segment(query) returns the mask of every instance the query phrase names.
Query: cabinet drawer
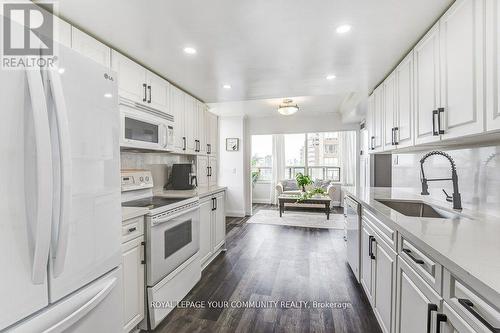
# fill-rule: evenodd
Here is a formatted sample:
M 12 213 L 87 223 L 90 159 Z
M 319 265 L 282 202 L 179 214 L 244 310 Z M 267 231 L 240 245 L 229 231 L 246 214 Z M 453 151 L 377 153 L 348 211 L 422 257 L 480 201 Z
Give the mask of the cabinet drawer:
M 398 253 L 428 284 L 432 286 L 434 290 L 440 294 L 442 293 L 442 273 L 443 267 L 423 251 L 417 247 L 412 243 L 400 235 L 398 245 Z
M 363 208 L 362 213 L 362 218 L 371 223 L 371 227 L 375 230 L 394 251 L 396 251 L 397 235 L 396 231 L 388 226 L 377 218 L 370 212 Z
M 443 290 L 444 298 L 451 308 L 472 327 L 479 332 L 500 332 L 500 304 L 491 299 L 492 295 L 482 294 L 454 276 L 448 270 L 444 269 Z
M 135 218 L 123 221 L 122 228 L 122 243 L 135 238 L 139 236 L 143 235 L 144 221 L 144 216 L 140 216 Z
M 443 303 L 443 314 L 446 315 L 447 319 L 444 325 L 447 327 L 446 332 L 450 332 L 471 333 L 475 333 L 476 331 L 448 305 L 445 300 Z

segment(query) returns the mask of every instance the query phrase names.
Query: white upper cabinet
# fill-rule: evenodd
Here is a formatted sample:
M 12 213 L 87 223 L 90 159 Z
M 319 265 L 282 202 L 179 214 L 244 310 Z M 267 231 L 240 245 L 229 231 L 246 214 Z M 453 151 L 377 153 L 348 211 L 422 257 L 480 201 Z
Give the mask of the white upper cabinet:
M 207 125 L 206 132 L 207 154 L 214 155 L 217 153 L 218 139 L 218 119 L 217 115 L 207 111 L 206 114 L 206 123 Z
M 195 152 L 197 144 L 195 140 L 197 140 L 195 137 L 197 132 L 196 111 L 196 100 L 192 97 L 184 93 L 185 97 L 184 103 L 185 125 L 184 123 L 186 142 L 186 152 L 191 153 L 191 154 Z
M 382 84 L 378 87 L 377 87 L 373 93 L 374 100 L 373 101 L 372 118 L 373 122 L 372 133 L 370 138 L 372 146 L 372 152 L 382 152 L 384 147 L 383 143 L 384 123 L 384 85 Z
M 146 80 L 146 72 L 144 68 L 138 64 L 114 50 L 112 52 L 112 67 L 118 74 L 118 81 L 119 93 L 121 97 L 124 97 L 134 102 L 141 103 L 146 103 L 148 96 Z
M 150 106 L 158 110 L 162 111 L 166 113 L 170 113 L 168 109 L 169 103 L 169 95 L 170 83 L 164 79 L 157 75 L 149 71 L 146 71 L 147 85 L 147 98 L 146 103 Z
M 184 104 L 185 94 L 181 90 L 174 86 L 170 86 L 169 92 L 170 94 L 169 102 L 170 104 L 169 111 L 174 117 L 174 150 L 178 152 L 183 152 L 186 147 L 185 124 L 185 113 Z
M 384 103 L 384 123 L 383 142 L 384 150 L 390 150 L 395 148 L 395 139 L 396 117 L 396 76 L 394 72 L 389 75 L 383 83 Z
M 443 139 L 454 138 L 484 132 L 484 108 L 483 104 L 484 90 L 483 84 L 484 74 L 484 11 L 483 0 L 457 0 L 453 5 L 443 16 L 440 21 L 440 61 L 441 100 L 439 112 L 441 127 L 444 132 Z
M 67 47 L 71 48 L 72 41 L 71 33 L 72 35 L 72 28 L 70 24 L 66 22 L 55 16 L 53 16 L 54 32 L 54 40 L 59 43 Z
M 415 125 L 414 130 L 415 140 L 415 144 L 418 144 L 439 141 L 440 137 L 437 131 L 437 124 L 438 108 L 440 104 L 440 86 L 439 63 L 439 24 L 436 24 L 423 38 L 417 45 L 414 50 L 414 66 L 415 102 Z
M 205 107 L 204 103 L 197 101 L 197 127 L 198 153 L 205 153 L 207 152 L 206 141 L 206 136 L 205 132 L 207 131 L 207 124 L 205 114 Z
M 94 38 L 74 27 L 71 28 L 72 40 L 72 48 L 84 55 L 92 59 L 98 63 L 106 67 L 111 67 L 111 49 L 107 46 Z
M 413 50 L 400 64 L 395 70 L 396 80 L 396 111 L 395 142 L 397 144 L 397 148 L 404 148 L 413 145 L 413 119 L 414 109 L 413 68 Z
M 500 4 L 498 0 L 486 0 L 486 72 L 486 122 L 488 131 L 496 130 L 500 130 L 500 63 L 499 59 L 500 51 Z

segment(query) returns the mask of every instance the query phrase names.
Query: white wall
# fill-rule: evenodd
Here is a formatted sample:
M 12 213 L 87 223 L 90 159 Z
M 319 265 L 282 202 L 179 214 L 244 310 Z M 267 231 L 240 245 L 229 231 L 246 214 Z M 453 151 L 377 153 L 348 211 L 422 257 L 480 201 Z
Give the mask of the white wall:
M 245 135 L 245 116 L 227 116 L 225 117 L 219 117 L 219 151 L 219 171 L 218 184 L 227 187 L 226 215 L 231 216 L 245 216 L 246 189 L 248 185 L 246 174 L 245 162 L 247 159 L 245 156 L 247 145 Z M 239 151 L 226 151 L 225 142 L 227 138 L 240 138 L 240 147 Z
M 314 132 L 324 132 L 350 130 L 359 130 L 359 123 L 354 123 L 348 124 L 342 123 L 342 115 L 333 113 L 329 114 L 321 114 L 309 115 L 306 113 L 300 113 L 300 110 L 297 114 L 289 116 L 284 116 L 277 114 L 276 116 L 266 117 L 257 117 L 247 118 L 248 133 L 251 135 L 299 133 Z

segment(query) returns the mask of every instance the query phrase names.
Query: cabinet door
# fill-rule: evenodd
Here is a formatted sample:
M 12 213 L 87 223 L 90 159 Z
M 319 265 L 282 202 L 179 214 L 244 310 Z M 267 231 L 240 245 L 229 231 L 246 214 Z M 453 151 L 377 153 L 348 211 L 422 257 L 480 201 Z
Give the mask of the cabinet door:
M 398 257 L 397 280 L 396 317 L 396 333 L 415 333 L 430 332 L 429 325 L 433 326 L 435 316 L 440 307 L 441 299 L 439 295 L 435 293 L 429 285 L 414 272 L 412 268 L 400 257 Z
M 141 66 L 116 51 L 112 50 L 112 66 L 118 75 L 118 84 L 120 96 L 139 103 L 147 103 L 147 97 L 146 70 Z
M 213 254 L 212 216 L 213 210 L 212 212 L 213 204 L 210 196 L 208 200 L 204 200 L 200 201 L 200 247 L 199 254 L 200 260 L 202 264 Z
M 415 128 L 414 132 L 415 138 L 415 144 L 421 144 L 440 140 L 440 136 L 433 133 L 434 126 L 437 132 L 437 120 L 433 114 L 438 108 L 440 104 L 440 90 L 439 59 L 439 24 L 436 24 L 423 38 L 417 45 L 414 50 L 414 71 L 415 77 L 414 81 L 415 87 Z
M 196 144 L 195 140 L 196 130 L 197 125 L 195 115 L 195 100 L 190 96 L 184 93 L 185 99 L 184 103 L 185 109 L 185 125 L 186 147 L 186 151 L 190 153 L 194 153 L 195 151 Z
M 383 151 L 384 145 L 383 146 L 384 120 L 384 86 L 382 83 L 373 93 L 374 97 L 373 122 L 374 152 L 378 152 Z
M 399 65 L 396 70 L 396 82 L 397 86 L 396 91 L 396 131 L 395 135 L 398 148 L 403 148 L 413 146 L 413 124 L 414 104 L 413 73 L 413 50 Z
M 374 264 L 372 259 L 370 255 L 370 245 L 372 233 L 371 229 L 367 227 L 364 221 L 362 225 L 361 236 L 361 284 L 365 291 L 366 295 L 372 305 L 374 300 L 373 297 L 374 292 L 373 283 L 373 278 L 374 274 L 373 269 Z
M 486 104 L 487 130 L 500 130 L 500 98 L 497 96 L 500 96 L 500 62 L 498 59 L 500 52 L 500 43 L 498 42 L 500 39 L 500 4 L 498 0 L 486 0 L 486 7 L 486 72 L 487 78 L 486 82 L 487 86 L 486 93 Z
M 198 186 L 208 186 L 209 184 L 209 158 L 206 156 L 197 156 L 197 176 Z
M 184 98 L 184 94 L 181 90 L 174 86 L 170 86 L 170 96 L 169 101 L 170 105 L 169 109 L 170 113 L 174 116 L 174 149 L 179 152 L 183 152 L 184 145 L 185 131 L 185 119 Z
M 441 106 L 445 110 L 439 114 L 445 131 L 443 138 L 446 139 L 481 133 L 484 131 L 484 112 L 483 103 L 484 97 L 483 76 L 484 63 L 483 59 L 484 53 L 484 35 L 483 0 L 457 0 L 453 5 L 443 16 L 440 21 L 441 89 Z
M 368 98 L 367 105 L 366 126 L 367 131 L 368 153 L 369 153 L 373 152 L 374 146 L 374 138 L 375 140 L 374 131 L 374 117 L 375 99 L 374 94 L 371 94 Z
M 210 135 L 211 141 L 210 139 L 211 150 L 211 154 L 214 155 L 218 152 L 218 142 L 219 144 L 218 137 L 218 116 L 214 114 L 210 113 Z
M 74 27 L 71 28 L 72 34 L 72 48 L 91 59 L 106 67 L 111 67 L 111 49 L 107 46 L 85 33 Z
M 144 317 L 144 292 L 145 288 L 144 283 L 144 266 L 142 262 L 144 256 L 142 243 L 144 237 L 140 237 L 122 244 L 122 263 L 123 267 L 122 271 L 123 277 L 123 297 L 124 331 L 127 332 L 131 331 Z
M 394 331 L 393 327 L 395 312 L 394 313 L 395 297 L 396 266 L 396 261 L 397 255 L 390 247 L 377 237 L 373 246 L 376 248 L 375 253 L 375 277 L 374 308 L 374 312 L 380 322 L 383 332 L 389 333 Z
M 216 208 L 214 212 L 214 250 L 217 250 L 224 244 L 226 235 L 225 209 L 225 197 L 224 192 L 217 195 L 215 201 L 216 199 Z
M 147 71 L 147 76 L 148 92 L 147 90 L 148 96 L 147 103 L 152 107 L 165 113 L 169 112 L 168 108 L 169 102 L 168 103 L 169 95 L 169 90 L 170 86 L 169 82 L 155 74 L 151 72 Z
M 197 101 L 197 129 L 198 127 L 197 134 L 197 138 L 199 141 L 199 153 L 206 153 L 206 136 L 205 132 L 207 128 L 205 113 L 205 105 L 201 102 Z
M 386 78 L 383 84 L 384 99 L 383 108 L 384 119 L 383 142 L 384 149 L 389 151 L 395 148 L 394 141 L 395 116 L 396 106 L 396 76 L 394 72 Z
M 210 171 L 209 182 L 209 186 L 213 186 L 217 185 L 217 170 L 218 166 L 217 163 L 217 159 L 216 157 L 211 155 L 210 157 L 209 155 L 209 163 Z

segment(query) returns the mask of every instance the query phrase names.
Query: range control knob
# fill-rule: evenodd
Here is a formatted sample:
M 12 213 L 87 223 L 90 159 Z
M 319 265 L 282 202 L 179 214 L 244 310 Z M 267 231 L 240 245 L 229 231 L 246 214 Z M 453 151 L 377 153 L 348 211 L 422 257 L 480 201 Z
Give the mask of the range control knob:
M 144 177 L 141 176 L 139 179 L 142 183 L 144 181 Z
M 146 176 L 145 178 L 146 182 L 149 182 L 149 176 Z

